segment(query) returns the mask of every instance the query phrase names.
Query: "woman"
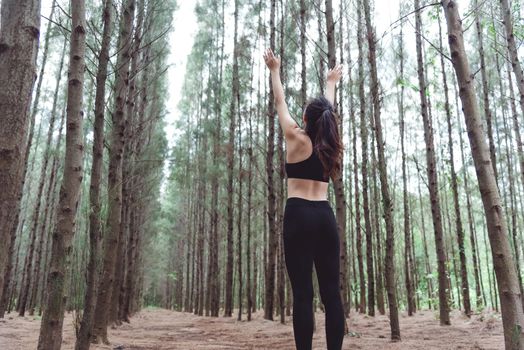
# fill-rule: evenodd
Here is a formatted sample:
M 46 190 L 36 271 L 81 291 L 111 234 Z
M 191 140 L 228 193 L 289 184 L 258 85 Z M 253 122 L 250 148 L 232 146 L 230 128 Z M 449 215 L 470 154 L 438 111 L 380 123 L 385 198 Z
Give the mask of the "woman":
M 270 69 L 276 109 L 286 142 L 286 167 L 288 191 L 284 214 L 283 235 L 285 261 L 293 292 L 293 323 L 294 337 L 297 350 L 308 350 L 312 349 L 313 319 L 312 301 L 313 297 L 312 270 L 314 262 L 318 279 L 321 299 L 325 309 L 325 327 L 328 350 L 339 350 L 342 346 L 344 333 L 345 317 L 340 292 L 339 267 L 340 247 L 336 219 L 327 197 L 329 178 L 336 176 L 340 170 L 341 155 L 343 147 L 339 136 L 333 108 L 336 83 L 340 80 L 343 68 L 339 65 L 328 72 L 326 84 L 326 96 L 309 101 L 302 116 L 305 128 L 300 128 L 290 115 L 285 101 L 283 89 L 279 75 L 280 61 L 269 48 L 264 54 L 265 65 Z

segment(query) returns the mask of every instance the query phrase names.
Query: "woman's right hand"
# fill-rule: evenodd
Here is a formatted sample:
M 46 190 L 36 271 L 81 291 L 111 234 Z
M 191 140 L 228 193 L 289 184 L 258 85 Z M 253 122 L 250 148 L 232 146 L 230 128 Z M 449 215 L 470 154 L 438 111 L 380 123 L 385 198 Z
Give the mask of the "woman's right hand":
M 340 81 L 342 74 L 342 65 L 338 64 L 340 65 L 337 65 L 333 68 L 328 71 L 327 76 L 327 82 L 332 82 L 336 84 L 339 80 Z
M 280 67 L 280 59 L 276 57 L 271 49 L 271 48 L 267 49 L 266 49 L 263 55 L 265 62 L 265 63 L 270 70 L 271 72 L 278 71 L 279 71 Z

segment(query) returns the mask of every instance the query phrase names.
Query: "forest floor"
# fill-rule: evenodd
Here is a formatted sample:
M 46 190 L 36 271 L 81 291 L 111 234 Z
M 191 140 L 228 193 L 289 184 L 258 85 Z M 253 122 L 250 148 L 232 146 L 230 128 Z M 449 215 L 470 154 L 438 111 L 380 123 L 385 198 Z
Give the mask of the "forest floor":
M 291 317 L 287 317 L 285 326 L 280 323 L 277 317 L 274 322 L 263 319 L 263 309 L 253 315 L 253 320 L 247 323 L 245 314 L 242 321 L 236 321 L 237 313 L 232 318 L 195 316 L 191 313 L 176 312 L 162 309 L 145 309 L 132 318 L 130 322 L 109 330 L 111 345 L 95 345 L 90 349 L 179 349 L 183 350 L 204 349 L 252 349 L 295 350 Z M 500 314 L 490 313 L 479 314 L 468 319 L 457 311 L 452 312 L 452 326 L 440 326 L 437 318 L 438 312 L 424 310 L 409 318 L 403 311 L 400 316 L 402 342 L 391 343 L 389 339 L 389 321 L 387 316 L 370 317 L 352 312 L 348 320 L 349 334 L 345 336 L 343 349 L 401 349 L 405 350 L 418 349 L 428 350 L 435 349 L 504 349 Z M 0 320 L 0 350 L 22 350 L 36 349 L 39 332 L 40 321 L 38 317 L 27 316 L 22 318 L 13 313 Z M 313 349 L 325 350 L 324 315 L 320 310 L 316 314 L 316 330 L 313 336 Z M 75 340 L 72 315 L 68 313 L 64 321 L 63 349 L 73 349 Z

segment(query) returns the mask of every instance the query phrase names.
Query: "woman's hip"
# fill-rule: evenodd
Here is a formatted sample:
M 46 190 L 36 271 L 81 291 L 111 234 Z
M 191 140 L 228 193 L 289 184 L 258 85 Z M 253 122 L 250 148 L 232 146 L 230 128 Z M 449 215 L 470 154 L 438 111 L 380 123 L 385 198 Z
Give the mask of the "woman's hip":
M 286 200 L 285 207 L 294 207 L 317 208 L 327 208 L 331 209 L 330 201 L 326 200 L 311 200 L 299 197 L 288 197 Z

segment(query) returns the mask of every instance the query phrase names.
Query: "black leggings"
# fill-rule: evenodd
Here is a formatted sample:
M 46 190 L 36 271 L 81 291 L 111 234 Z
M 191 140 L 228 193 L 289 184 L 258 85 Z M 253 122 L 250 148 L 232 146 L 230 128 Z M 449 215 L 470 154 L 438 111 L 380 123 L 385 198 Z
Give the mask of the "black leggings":
M 296 197 L 289 197 L 286 202 L 283 223 L 283 234 L 285 261 L 293 292 L 293 326 L 295 342 L 297 350 L 311 350 L 312 346 L 313 326 L 313 310 L 312 306 L 313 294 L 312 274 L 313 262 L 317 274 L 321 299 L 325 309 L 325 327 L 328 350 L 340 350 L 343 342 L 345 317 L 340 292 L 339 266 L 340 252 L 340 245 L 336 220 L 328 200 L 314 201 Z

